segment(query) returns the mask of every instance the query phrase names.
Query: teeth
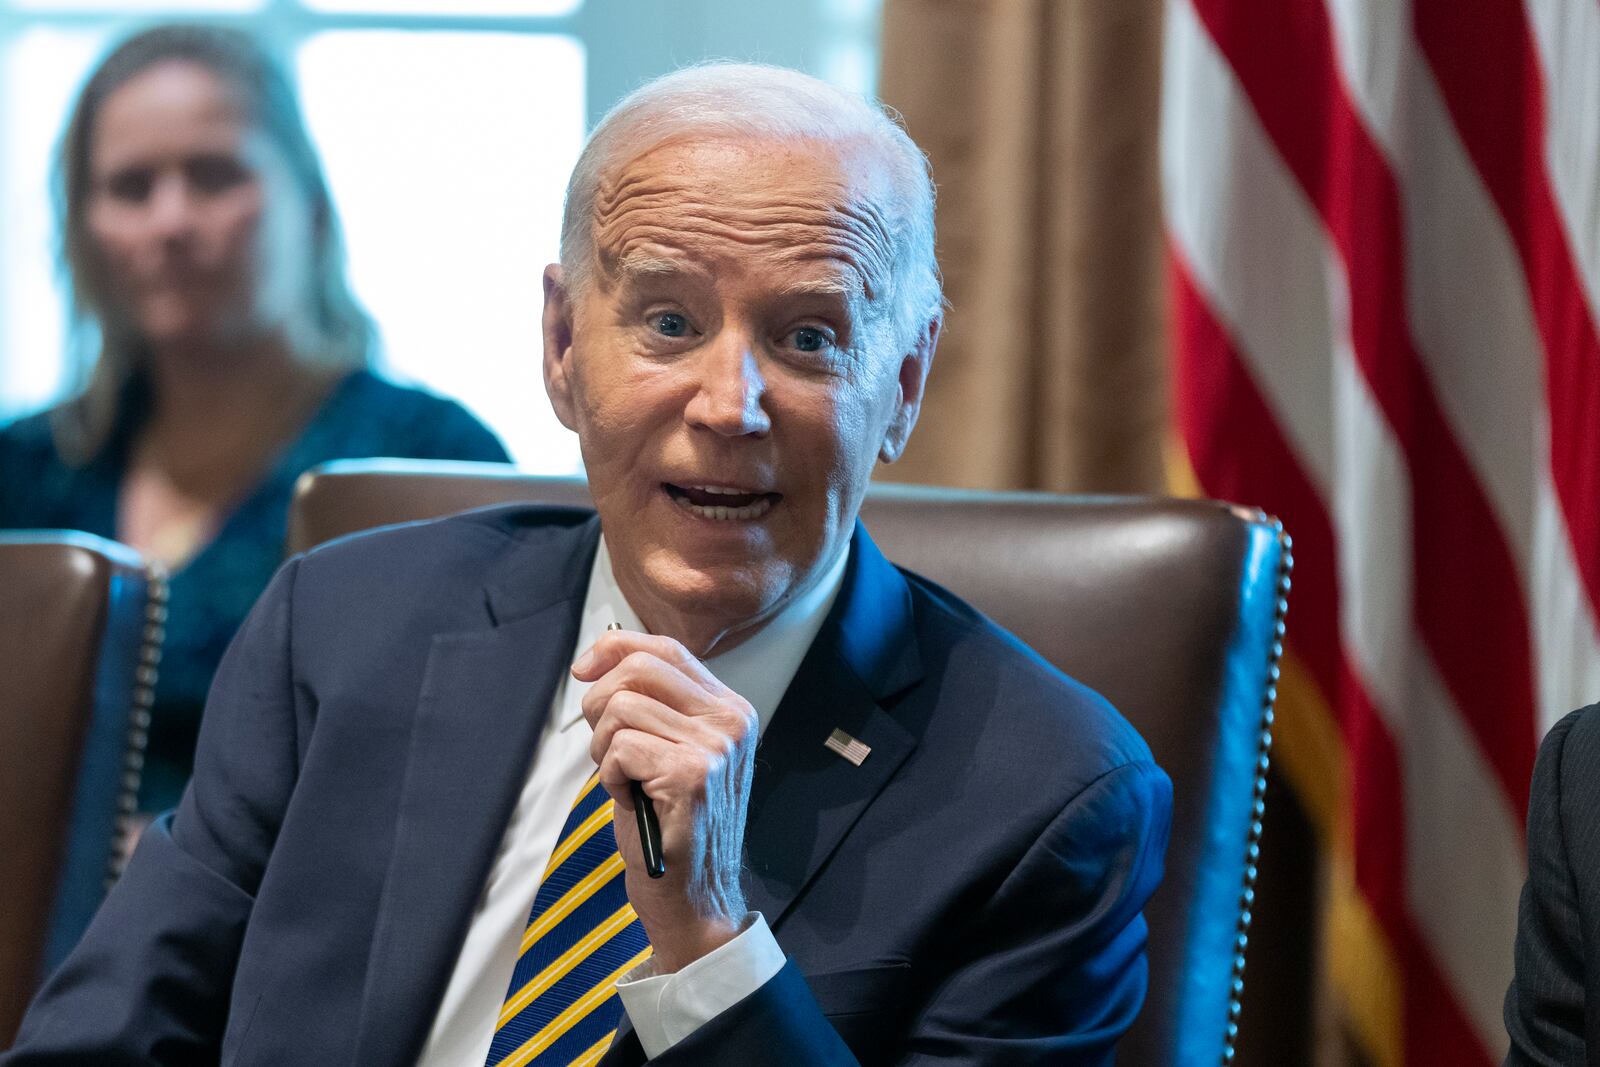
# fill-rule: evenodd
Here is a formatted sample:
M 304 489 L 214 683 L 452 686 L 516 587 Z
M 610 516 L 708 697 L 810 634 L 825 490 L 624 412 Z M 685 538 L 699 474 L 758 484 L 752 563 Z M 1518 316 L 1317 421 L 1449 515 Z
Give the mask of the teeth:
M 714 486 L 693 486 L 689 487 L 698 491 L 713 495 L 747 495 L 756 491 L 753 490 L 745 490 Z
M 770 499 L 765 497 L 752 504 L 744 507 L 734 508 L 723 506 L 703 506 L 694 504 L 683 498 L 677 498 L 678 505 L 703 518 L 718 520 L 751 520 L 760 517 L 770 510 L 772 503 Z

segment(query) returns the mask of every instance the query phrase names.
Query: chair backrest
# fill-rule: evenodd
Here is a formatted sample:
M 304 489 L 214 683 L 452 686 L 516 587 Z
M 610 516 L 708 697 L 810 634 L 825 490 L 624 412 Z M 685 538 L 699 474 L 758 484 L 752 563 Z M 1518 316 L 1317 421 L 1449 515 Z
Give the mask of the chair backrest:
M 135 803 L 165 612 L 165 585 L 131 548 L 90 535 L 52 530 L 0 534 L 0 835 L 4 906 L 0 906 L 0 1049 L 9 1045 L 38 982 L 75 944 L 120 868 L 124 838 Z
M 1120 1049 L 1126 1063 L 1213 1066 L 1230 1058 L 1253 886 L 1290 557 L 1282 528 L 1264 515 L 1213 502 L 1152 498 L 1085 498 L 873 485 L 862 510 L 862 519 L 887 557 L 952 589 L 1070 674 L 1103 693 L 1141 732 L 1175 784 L 1174 823 L 1165 880 L 1149 907 L 1151 985 L 1145 1012 Z M 290 514 L 290 549 L 297 551 L 356 530 L 504 502 L 589 503 L 582 480 L 539 478 L 492 465 L 366 460 L 332 463 L 303 475 Z

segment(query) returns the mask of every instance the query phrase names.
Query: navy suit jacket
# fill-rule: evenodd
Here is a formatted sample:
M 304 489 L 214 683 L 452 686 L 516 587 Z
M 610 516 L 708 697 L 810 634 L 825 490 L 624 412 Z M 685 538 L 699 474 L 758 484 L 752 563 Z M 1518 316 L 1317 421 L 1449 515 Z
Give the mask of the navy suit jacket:
M 405 1065 L 419 1054 L 527 770 L 558 679 L 568 665 L 599 529 L 590 511 L 517 506 L 359 535 L 291 560 L 273 581 L 224 660 L 206 711 L 194 779 L 175 815 L 156 821 L 76 951 L 40 992 L 5 1067 L 53 1064 Z M 1144 903 L 1159 881 L 1170 816 L 1170 785 L 1137 735 L 1110 707 L 941 588 L 887 564 L 858 524 L 843 588 L 759 746 L 745 843 L 749 905 L 765 914 L 789 961 L 774 979 L 654 1061 L 661 1064 L 1104 1064 L 1139 1008 L 1146 988 Z M 823 747 L 836 726 L 872 747 L 859 768 Z M 645 1060 L 626 1027 L 603 1063 L 609 1067 Z
M 1541 744 L 1535 768 L 1528 817 L 1529 874 L 1520 901 L 1514 977 L 1505 1001 L 1505 1019 L 1511 1041 L 1506 1067 L 1600 1067 L 1600 704 L 1571 713 L 1554 726 Z

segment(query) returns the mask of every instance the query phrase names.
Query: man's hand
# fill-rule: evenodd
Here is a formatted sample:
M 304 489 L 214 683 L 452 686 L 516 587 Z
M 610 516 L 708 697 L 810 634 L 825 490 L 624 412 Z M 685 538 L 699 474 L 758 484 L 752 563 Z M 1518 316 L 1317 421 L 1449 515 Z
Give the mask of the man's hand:
M 747 914 L 739 877 L 744 831 L 760 723 L 750 704 L 723 684 L 680 643 L 670 638 L 619 630 L 605 633 L 573 666 L 573 677 L 594 683 L 582 700 L 583 713 L 594 731 L 591 749 L 602 783 L 615 802 L 614 832 L 627 870 L 628 895 L 652 942 L 657 974 L 673 973 L 735 937 Z M 662 829 L 666 876 L 652 881 L 645 875 L 629 781 L 639 781 L 654 804 Z

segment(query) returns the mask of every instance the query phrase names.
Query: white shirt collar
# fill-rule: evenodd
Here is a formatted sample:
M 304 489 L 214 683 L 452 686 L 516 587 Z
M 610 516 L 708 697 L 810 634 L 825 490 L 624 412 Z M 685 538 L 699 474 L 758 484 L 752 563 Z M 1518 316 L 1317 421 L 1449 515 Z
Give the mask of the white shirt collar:
M 706 660 L 705 664 L 720 681 L 749 701 L 757 714 L 764 732 L 840 591 L 851 548 L 848 541 L 821 580 L 772 618 L 761 630 L 730 651 Z M 592 645 L 614 620 L 626 629 L 643 631 L 643 625 L 617 585 L 603 534 L 593 562 L 573 656 Z M 559 725 L 564 730 L 582 716 L 579 708 Z

